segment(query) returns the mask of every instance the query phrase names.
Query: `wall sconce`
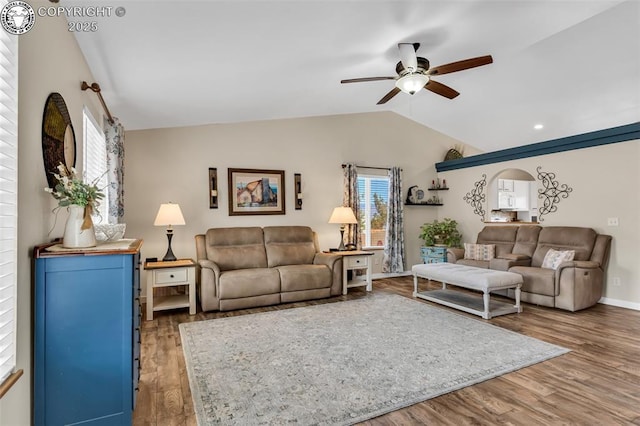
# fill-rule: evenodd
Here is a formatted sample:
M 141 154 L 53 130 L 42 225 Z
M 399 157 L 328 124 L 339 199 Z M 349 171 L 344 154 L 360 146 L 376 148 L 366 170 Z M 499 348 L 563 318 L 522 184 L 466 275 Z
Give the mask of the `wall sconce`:
M 295 210 L 301 210 L 302 208 L 302 203 L 303 195 L 301 189 L 301 174 L 299 173 L 295 173 L 294 176 L 295 199 Z
M 217 180 L 217 168 L 209 168 L 209 193 L 210 209 L 218 208 L 218 201 Z

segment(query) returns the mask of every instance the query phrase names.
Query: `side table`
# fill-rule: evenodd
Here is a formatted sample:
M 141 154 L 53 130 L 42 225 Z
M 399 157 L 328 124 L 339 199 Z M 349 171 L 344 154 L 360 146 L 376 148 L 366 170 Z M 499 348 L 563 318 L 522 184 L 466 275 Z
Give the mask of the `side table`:
M 191 259 L 181 259 L 174 261 L 145 262 L 144 269 L 148 271 L 147 280 L 146 320 L 152 320 L 154 311 L 189 307 L 189 315 L 194 315 L 196 311 L 195 269 L 196 263 Z M 187 286 L 187 294 L 163 296 L 154 297 L 154 289 L 164 287 L 175 287 L 177 286 Z
M 366 286 L 366 291 L 372 291 L 372 266 L 371 257 L 374 253 L 372 252 L 356 250 L 354 251 L 347 251 L 333 252 L 343 256 L 343 295 L 346 295 L 348 288 L 363 286 Z M 359 270 L 365 270 L 366 274 L 363 276 L 357 276 L 354 272 Z M 348 271 L 352 271 L 353 275 L 350 280 L 348 276 Z
M 421 249 L 421 255 L 424 264 L 439 263 L 447 263 L 447 246 L 422 246 Z

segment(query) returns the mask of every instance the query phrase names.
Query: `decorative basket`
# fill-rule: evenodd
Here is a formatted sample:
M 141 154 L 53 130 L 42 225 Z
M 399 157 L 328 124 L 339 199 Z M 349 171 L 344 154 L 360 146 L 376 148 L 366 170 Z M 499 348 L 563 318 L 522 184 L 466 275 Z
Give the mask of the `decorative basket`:
M 446 161 L 463 158 L 463 155 L 457 150 L 453 148 L 452 148 L 448 150 L 445 156 L 444 161 Z

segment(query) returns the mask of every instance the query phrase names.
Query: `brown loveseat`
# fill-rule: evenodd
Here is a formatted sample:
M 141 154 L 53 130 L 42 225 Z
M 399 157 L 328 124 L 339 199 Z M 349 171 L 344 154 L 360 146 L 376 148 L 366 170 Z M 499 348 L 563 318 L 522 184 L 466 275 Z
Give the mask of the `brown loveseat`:
M 311 228 L 302 226 L 274 226 L 265 228 L 255 227 L 213 228 L 195 237 L 198 264 L 197 283 L 198 293 L 203 311 L 218 310 L 223 311 L 329 297 L 342 294 L 342 261 L 341 256 L 319 252 L 316 236 Z
M 542 227 L 535 225 L 523 225 L 519 226 L 487 226 L 478 234 L 477 243 L 495 245 L 495 258 L 488 260 L 480 260 L 464 259 L 464 249 L 448 249 L 448 262 L 519 273 L 524 281 L 522 288 L 521 301 L 573 311 L 586 308 L 596 304 L 602 295 L 603 285 L 610 252 L 611 236 L 597 233 L 592 228 L 558 226 Z M 561 263 L 556 269 L 542 268 L 543 261 L 549 249 L 575 251 L 574 260 Z M 513 298 L 515 293 L 510 289 L 507 295 Z

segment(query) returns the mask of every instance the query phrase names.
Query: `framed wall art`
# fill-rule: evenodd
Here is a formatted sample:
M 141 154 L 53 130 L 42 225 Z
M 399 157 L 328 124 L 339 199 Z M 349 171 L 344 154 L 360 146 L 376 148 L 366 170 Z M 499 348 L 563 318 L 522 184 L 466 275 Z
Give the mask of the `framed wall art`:
M 285 214 L 285 186 L 284 171 L 278 170 L 242 169 L 228 168 L 229 210 L 229 216 L 248 215 L 262 215 Z

